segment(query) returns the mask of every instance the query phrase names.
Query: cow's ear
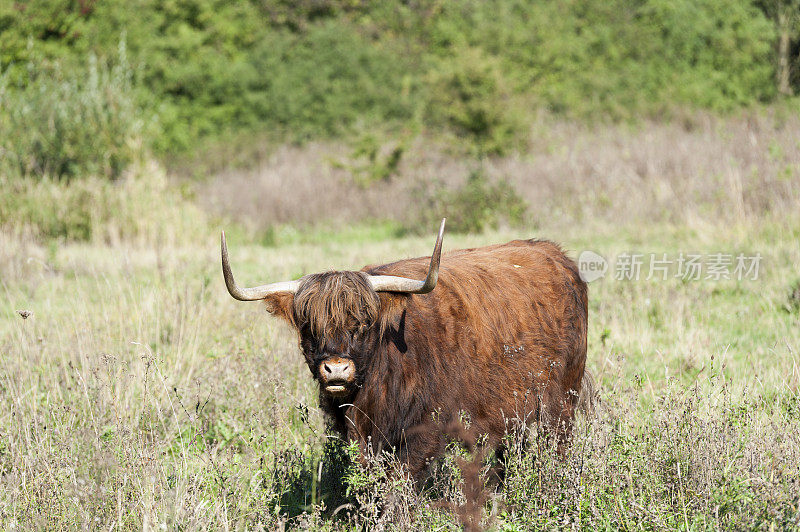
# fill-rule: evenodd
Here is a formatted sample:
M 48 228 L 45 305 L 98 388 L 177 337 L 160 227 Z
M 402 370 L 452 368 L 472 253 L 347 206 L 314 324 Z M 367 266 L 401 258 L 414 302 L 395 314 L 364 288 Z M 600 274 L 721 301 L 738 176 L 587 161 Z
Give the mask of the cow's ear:
M 277 293 L 271 294 L 264 299 L 265 305 L 268 312 L 287 321 L 290 325 L 295 326 L 294 319 L 293 306 L 294 294 L 287 292 L 281 292 Z
M 381 305 L 380 312 L 380 323 L 381 331 L 385 331 L 388 328 L 398 329 L 399 323 L 406 308 L 409 298 L 408 294 L 388 292 L 380 292 L 379 295 Z

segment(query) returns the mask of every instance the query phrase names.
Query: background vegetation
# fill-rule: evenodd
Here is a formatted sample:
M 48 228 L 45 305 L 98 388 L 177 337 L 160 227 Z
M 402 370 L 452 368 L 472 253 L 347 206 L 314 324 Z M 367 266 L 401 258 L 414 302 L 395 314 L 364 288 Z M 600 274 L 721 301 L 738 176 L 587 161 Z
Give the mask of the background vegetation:
M 18 162 L 26 172 L 72 175 L 82 163 L 81 171 L 115 177 L 131 156 L 125 149 L 132 138 L 145 143 L 163 157 L 198 150 L 198 141 L 228 141 L 232 135 L 266 134 L 296 140 L 356 134 L 361 131 L 446 131 L 465 139 L 479 153 L 504 153 L 526 140 L 526 130 L 540 109 L 564 117 L 627 120 L 695 110 L 729 111 L 777 99 L 780 93 L 792 93 L 800 84 L 797 68 L 800 28 L 792 0 L 739 1 L 735 0 L 549 1 L 532 3 L 523 0 L 378 2 L 369 0 L 259 1 L 184 0 L 156 1 L 31 0 L 5 3 L 0 8 L 0 68 L 3 72 L 3 139 L 23 134 L 15 151 L 26 150 L 29 123 L 49 118 L 57 122 L 44 153 L 26 155 L 55 160 Z M 83 140 L 107 159 L 99 162 L 73 151 L 81 135 L 91 134 L 93 141 Z
M 796 0 L 478 1 L 267 0 L 232 2 L 217 0 L 32 0 L 0 3 L 0 529 L 460 529 L 800 529 L 800 273 L 800 121 L 795 93 L 800 89 L 800 6 Z M 313 385 L 290 330 L 253 305 L 231 301 L 218 274 L 218 234 L 224 226 L 242 283 L 287 279 L 326 269 L 344 269 L 428 253 L 440 216 L 448 216 L 447 250 L 536 236 L 560 241 L 573 256 L 588 248 L 610 259 L 626 252 L 762 254 L 758 280 L 615 280 L 612 273 L 590 286 L 589 366 L 598 381 L 600 406 L 594 415 L 579 417 L 571 454 L 559 461 L 547 447 L 528 452 L 513 437 L 505 484 L 484 484 L 481 457 L 454 443 L 421 492 L 391 473 L 398 464 L 380 455 L 363 467 L 352 463 L 353 448 L 326 436 Z

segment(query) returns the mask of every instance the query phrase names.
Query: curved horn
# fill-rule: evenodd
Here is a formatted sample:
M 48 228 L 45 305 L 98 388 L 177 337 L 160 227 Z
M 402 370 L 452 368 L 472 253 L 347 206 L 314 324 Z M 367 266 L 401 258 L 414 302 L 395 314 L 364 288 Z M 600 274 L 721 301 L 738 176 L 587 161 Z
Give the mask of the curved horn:
M 273 293 L 282 292 L 288 292 L 295 293 L 299 287 L 299 281 L 290 281 L 278 282 L 251 288 L 239 288 L 235 281 L 230 267 L 224 230 L 221 234 L 221 246 L 222 266 L 223 274 L 227 288 L 231 296 L 236 299 L 242 301 L 248 301 L 261 300 Z
M 369 283 L 376 292 L 383 291 L 423 294 L 430 292 L 435 288 L 438 280 L 438 273 L 440 261 L 443 236 L 446 218 L 443 218 L 440 227 L 436 243 L 433 251 L 427 276 L 424 281 L 394 276 L 368 276 Z

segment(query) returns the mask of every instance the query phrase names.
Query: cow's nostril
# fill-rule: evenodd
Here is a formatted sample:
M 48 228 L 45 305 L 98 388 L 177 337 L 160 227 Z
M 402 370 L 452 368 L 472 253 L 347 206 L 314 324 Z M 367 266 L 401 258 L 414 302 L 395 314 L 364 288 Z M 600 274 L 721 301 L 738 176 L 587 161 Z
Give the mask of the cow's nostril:
M 332 371 L 330 367 L 326 364 L 323 364 L 323 366 L 324 370 L 328 373 L 332 373 Z

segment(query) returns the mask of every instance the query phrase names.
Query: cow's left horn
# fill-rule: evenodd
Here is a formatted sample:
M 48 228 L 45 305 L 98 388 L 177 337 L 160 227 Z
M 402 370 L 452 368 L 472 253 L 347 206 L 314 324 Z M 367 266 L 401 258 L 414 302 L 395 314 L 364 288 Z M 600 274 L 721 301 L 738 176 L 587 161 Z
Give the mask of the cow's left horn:
M 443 218 L 440 227 L 436 243 L 433 251 L 427 276 L 424 281 L 394 276 L 369 276 L 368 279 L 371 286 L 376 292 L 383 291 L 419 294 L 424 294 L 432 291 L 437 284 L 443 236 L 446 219 Z
M 229 263 L 226 241 L 224 231 L 221 232 L 221 249 L 223 274 L 227 288 L 231 296 L 236 299 L 242 301 L 251 301 L 263 299 L 269 295 L 274 293 L 283 292 L 295 293 L 299 287 L 299 281 L 290 281 L 278 282 L 251 288 L 239 288 L 235 281 Z

